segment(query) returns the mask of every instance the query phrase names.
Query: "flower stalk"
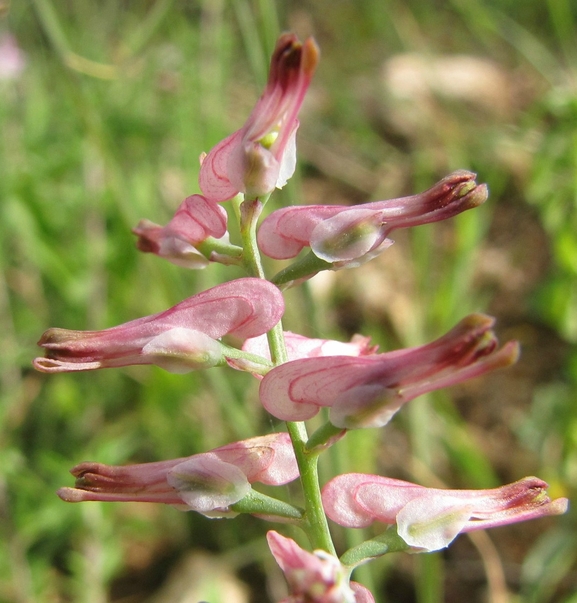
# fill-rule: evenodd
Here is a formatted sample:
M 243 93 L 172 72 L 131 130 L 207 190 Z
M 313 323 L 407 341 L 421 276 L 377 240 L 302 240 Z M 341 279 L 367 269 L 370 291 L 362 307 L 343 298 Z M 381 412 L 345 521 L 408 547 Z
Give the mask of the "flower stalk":
M 291 439 L 299 469 L 305 509 L 304 517 L 307 527 L 306 532 L 313 548 L 324 550 L 335 555 L 335 550 L 322 503 L 318 471 L 318 454 L 312 453 L 305 447 L 309 437 L 304 422 L 289 422 L 285 424 Z M 256 236 L 258 219 L 262 211 L 262 205 L 258 199 L 243 202 L 240 207 L 240 229 L 244 252 L 244 261 L 250 274 L 257 275 L 261 278 L 265 277 Z M 284 364 L 288 359 L 281 320 L 271 328 L 267 334 L 271 357 L 275 366 Z

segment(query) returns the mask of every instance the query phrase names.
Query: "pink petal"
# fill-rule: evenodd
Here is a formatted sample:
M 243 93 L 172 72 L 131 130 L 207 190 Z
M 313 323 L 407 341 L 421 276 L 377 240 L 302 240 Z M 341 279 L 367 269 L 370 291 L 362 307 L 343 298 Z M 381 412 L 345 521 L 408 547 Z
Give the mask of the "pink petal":
M 211 451 L 221 459 L 237 466 L 241 469 L 251 483 L 258 482 L 270 485 L 282 485 L 297 479 L 300 475 L 289 434 L 282 432 L 248 439 L 223 446 Z
M 272 213 L 262 222 L 257 235 L 257 241 L 262 252 L 273 259 L 288 259 L 296 256 L 304 247 L 308 246 L 313 230 L 318 223 L 334 215 L 344 208 L 335 206 L 310 205 L 312 206 L 299 206 L 283 208 Z
M 365 587 L 357 582 L 351 581 L 350 586 L 355 596 L 355 603 L 375 603 L 375 600 L 371 592 Z
M 289 362 L 301 358 L 307 358 L 333 356 L 361 356 L 375 353 L 376 346 L 370 346 L 370 338 L 355 335 L 350 342 L 341 342 L 333 340 L 310 338 L 285 330 L 284 337 Z M 270 359 L 270 353 L 266 334 L 253 338 L 247 339 L 243 345 L 241 350 Z
M 229 167 L 229 159 L 231 154 L 240 143 L 242 139 L 244 131 L 241 129 L 230 135 L 215 146 L 204 159 L 202 163 L 199 175 L 199 185 L 202 192 L 210 201 L 216 202 L 220 202 L 228 200 L 238 194 L 239 190 L 234 187 L 230 180 L 228 171 Z
M 184 200 L 167 226 L 170 232 L 177 234 L 187 241 L 194 244 L 202 242 L 208 237 L 221 238 L 226 234 L 227 214 L 223 207 L 200 195 L 192 195 Z

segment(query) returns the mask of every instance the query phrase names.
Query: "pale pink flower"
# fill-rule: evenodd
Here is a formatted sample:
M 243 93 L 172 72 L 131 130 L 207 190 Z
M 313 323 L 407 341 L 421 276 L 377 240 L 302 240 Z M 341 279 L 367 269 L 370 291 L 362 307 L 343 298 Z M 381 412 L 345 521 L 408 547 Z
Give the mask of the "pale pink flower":
M 562 498 L 551 501 L 546 492 L 547 484 L 538 478 L 528 477 L 502 487 L 488 490 L 456 490 L 428 488 L 400 480 L 373 475 L 352 473 L 337 476 L 328 482 L 322 490 L 323 505 L 329 518 L 342 526 L 358 528 L 369 526 L 375 521 L 396 526 L 399 536 L 411 547 L 419 551 L 433 551 L 446 547 L 460 533 L 511 524 L 544 516 L 562 514 L 567 510 L 568 499 Z
M 370 346 L 370 338 L 359 335 L 354 335 L 350 342 L 342 342 L 334 340 L 311 338 L 285 330 L 284 337 L 288 359 L 293 360 L 301 358 L 308 358 L 330 356 L 362 356 L 375 353 L 377 346 Z M 242 346 L 243 351 L 262 356 L 270 360 L 270 352 L 265 334 L 257 337 L 247 339 Z
M 358 591 L 363 598 L 356 599 L 355 594 L 348 580 L 348 573 L 337 558 L 324 551 L 318 550 L 311 553 L 301 548 L 294 540 L 285 537 L 274 531 L 269 531 L 266 536 L 271 552 L 284 574 L 288 584 L 290 595 L 279 603 L 358 603 L 371 602 L 366 596 L 366 590 L 358 584 Z
M 250 492 L 252 483 L 257 482 L 273 486 L 283 485 L 297 479 L 299 473 L 289 435 L 285 433 L 277 433 L 236 442 L 217 448 L 212 451 L 174 460 L 124 466 L 110 466 L 93 462 L 80 463 L 70 471 L 76 478 L 76 488 L 61 488 L 57 494 L 64 500 L 70 502 L 97 501 L 122 502 L 150 502 L 174 505 L 183 510 L 193 510 L 212 517 L 230 516 L 235 514 L 228 508 L 243 498 Z
M 361 356 L 375 353 L 378 346 L 371 346 L 369 337 L 354 335 L 350 342 L 342 342 L 331 340 L 310 338 L 285 330 L 284 337 L 288 360 L 290 361 L 302 358 L 309 358 L 325 356 Z M 271 360 L 270 351 L 266 335 L 247 339 L 242 346 L 242 351 Z M 238 370 L 253 372 L 257 378 L 261 378 L 260 371 L 263 365 L 255 365 L 248 359 L 242 358 L 228 359 L 228 364 Z
M 406 197 L 352 206 L 316 205 L 286 207 L 273 212 L 263 222 L 258 232 L 257 239 L 262 252 L 275 259 L 286 259 L 294 257 L 308 245 L 317 257 L 338 267 L 354 267 L 373 258 L 393 243 L 387 236 L 394 230 L 444 220 L 483 203 L 488 195 L 486 184 L 476 185 L 474 173 L 462 170 L 451 174 L 423 193 Z
M 46 358 L 35 358 L 34 367 L 43 372 L 81 371 L 140 364 L 155 364 L 172 372 L 185 372 L 199 368 L 207 368 L 223 362 L 225 353 L 217 340 L 226 335 L 232 335 L 240 339 L 257 336 L 271 329 L 280 319 L 284 311 L 284 300 L 278 288 L 265 280 L 254 278 L 243 278 L 220 285 L 189 298 L 161 313 L 145 317 L 111 328 L 100 331 L 78 331 L 56 328 L 48 329 L 37 343 L 46 350 Z
M 240 192 L 251 198 L 267 195 L 276 188 L 282 188 L 294 172 L 296 163 L 296 132 L 299 124 L 297 116 L 318 61 L 318 49 L 311 37 L 301 44 L 294 34 L 286 33 L 279 38 L 272 58 L 267 86 L 244 126 L 215 146 L 202 161 L 199 179 L 200 188 L 208 199 L 218 202 L 230 199 Z
M 0 80 L 17 79 L 24 69 L 26 64 L 26 60 L 24 52 L 19 47 L 15 37 L 10 34 L 5 34 L 0 37 Z
M 337 356 L 299 359 L 273 368 L 263 379 L 260 386 L 260 399 L 267 411 L 278 418 L 287 421 L 304 421 L 316 415 L 321 407 L 330 407 L 330 422 L 340 428 L 379 427 L 385 425 L 404 403 L 424 393 L 461 382 L 514 362 L 519 354 L 517 342 L 510 342 L 497 351 L 497 340 L 491 329 L 495 320 L 479 313 L 464 319 L 446 335 L 424 346 L 358 357 Z
M 192 195 L 183 201 L 172 218 L 167 225 L 163 227 L 147 220 L 141 220 L 137 226 L 133 229 L 133 233 L 138 236 L 137 246 L 141 251 L 153 253 L 179 266 L 194 269 L 205 268 L 210 262 L 196 247 L 210 236 L 219 239 L 225 236 L 227 223 L 227 214 L 224 208 L 200 195 Z

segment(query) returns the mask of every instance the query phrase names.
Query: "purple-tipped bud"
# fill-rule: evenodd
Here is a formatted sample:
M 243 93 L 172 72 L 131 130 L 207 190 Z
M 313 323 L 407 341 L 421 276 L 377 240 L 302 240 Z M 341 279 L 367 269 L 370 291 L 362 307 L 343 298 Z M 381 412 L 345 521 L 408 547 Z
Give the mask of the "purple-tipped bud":
M 497 340 L 491 329 L 495 319 L 476 313 L 464 319 L 446 335 L 425 346 L 357 357 L 341 356 L 307 358 L 285 363 L 273 369 L 264 377 L 260 387 L 260 399 L 267 411 L 279 419 L 291 421 L 302 421 L 314 417 L 321 407 L 330 407 L 330 421 L 336 426 L 347 429 L 384 426 L 403 404 L 424 393 L 459 383 L 497 368 L 507 366 L 516 361 L 518 354 L 518 345 L 513 341 L 497 350 Z
M 125 466 L 112 466 L 91 462 L 80 463 L 70 471 L 76 478 L 75 488 L 62 488 L 57 493 L 66 502 L 100 501 L 123 502 L 153 502 L 173 505 L 185 510 L 193 510 L 212 517 L 234 515 L 228 508 L 248 494 L 252 483 L 258 482 L 269 485 L 283 485 L 296 479 L 299 473 L 289 435 L 283 432 L 232 443 L 209 452 L 174 460 Z
M 276 188 L 282 188 L 294 172 L 296 164 L 296 133 L 299 123 L 297 117 L 317 64 L 319 52 L 315 43 L 310 37 L 302 44 L 294 34 L 283 34 L 279 39 L 272 57 L 267 86 L 244 126 L 215 146 L 202 160 L 199 182 L 203 194 L 212 201 L 218 202 L 230 199 L 240 192 L 251 198 L 267 195 Z
M 341 526 L 359 528 L 369 526 L 375 521 L 397 526 L 398 535 L 416 551 L 433 551 L 446 547 L 460 533 L 506 525 L 550 515 L 562 514 L 567 510 L 568 502 L 564 497 L 551 501 L 546 492 L 548 485 L 538 478 L 528 477 L 511 484 L 488 490 L 448 490 L 428 488 L 399 480 L 373 475 L 354 473 L 336 476 L 324 486 L 322 493 L 323 505 L 328 516 Z
M 261 249 L 266 255 L 276 259 L 288 259 L 296 256 L 307 245 L 320 258 L 339 267 L 352 267 L 371 259 L 393 243 L 387 237 L 394 230 L 444 220 L 481 204 L 487 199 L 488 193 L 486 185 L 477 185 L 474 173 L 462 170 L 451 174 L 423 193 L 401 198 L 364 204 L 352 207 L 344 206 L 297 206 L 284 208 L 271 213 L 263 222 L 258 233 L 258 242 Z
M 224 359 L 219 339 L 225 335 L 233 335 L 241 339 L 257 336 L 270 330 L 281 318 L 284 310 L 283 296 L 276 287 L 263 279 L 247 278 L 228 282 L 187 299 L 164 312 L 132 321 L 119 326 L 100 331 L 78 331 L 55 328 L 46 331 L 38 343 L 46 352 L 46 358 L 35 358 L 34 367 L 43 372 L 58 372 L 81 371 L 141 364 L 155 364 L 173 372 L 182 372 L 214 366 Z

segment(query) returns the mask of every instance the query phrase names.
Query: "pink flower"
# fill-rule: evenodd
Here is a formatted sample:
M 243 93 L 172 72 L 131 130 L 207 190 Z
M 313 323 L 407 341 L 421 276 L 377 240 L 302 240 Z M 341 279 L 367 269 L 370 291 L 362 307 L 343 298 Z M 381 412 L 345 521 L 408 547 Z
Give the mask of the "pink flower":
M 273 368 L 263 379 L 260 386 L 260 399 L 267 411 L 278 418 L 287 421 L 302 421 L 314 417 L 321 407 L 330 407 L 330 420 L 335 426 L 343 428 L 376 427 L 384 426 L 404 403 L 424 393 L 461 382 L 514 362 L 518 354 L 518 344 L 510 342 L 497 351 L 497 339 L 491 330 L 495 320 L 482 314 L 474 314 L 464 319 L 446 335 L 424 346 L 358 357 L 337 356 L 299 359 Z
M 367 589 L 356 583 L 349 584 L 348 573 L 336 557 L 320 550 L 311 553 L 300 548 L 294 540 L 285 537 L 274 531 L 268 531 L 267 538 L 270 550 L 284 574 L 289 586 L 290 596 L 284 599 L 279 603 L 374 603 L 374 599 Z
M 286 432 L 252 438 L 220 447 L 208 452 L 174 460 L 125 466 L 112 466 L 91 462 L 80 463 L 70 471 L 76 478 L 76 488 L 61 488 L 57 494 L 64 500 L 70 502 L 97 501 L 128 502 L 152 502 L 174 505 L 184 510 L 192 510 L 213 517 L 235 514 L 227 508 L 239 501 L 250 492 L 252 483 L 257 482 L 269 485 L 283 485 L 296 479 L 299 473 L 289 436 Z
M 46 350 L 46 358 L 35 358 L 34 367 L 43 372 L 81 371 L 140 364 L 155 364 L 172 372 L 185 372 L 200 368 L 206 368 L 221 363 L 225 354 L 217 340 L 227 334 L 243 339 L 261 334 L 271 329 L 280 319 L 284 311 L 284 303 L 282 295 L 276 287 L 265 280 L 254 278 L 243 278 L 223 284 L 196 295 L 161 313 L 131 321 L 119 326 L 100 331 L 77 331 L 55 328 L 46 330 L 38 344 Z
M 514 483 L 490 490 L 448 490 L 428 488 L 396 479 L 357 473 L 336 476 L 324 486 L 322 493 L 323 505 L 328 516 L 339 525 L 357 528 L 369 526 L 375 521 L 387 524 L 396 524 L 399 536 L 410 546 L 418 550 L 433 551 L 446 547 L 460 533 L 515 523 L 544 516 L 562 514 L 567 510 L 568 499 L 562 498 L 551 501 L 546 492 L 547 484 L 536 477 L 527 477 Z
M 423 193 L 407 197 L 364 204 L 352 207 L 346 206 L 316 205 L 287 207 L 271 213 L 263 222 L 258 233 L 259 248 L 267 255 L 276 259 L 286 259 L 294 257 L 306 246 L 310 246 L 316 256 L 338 267 L 352 267 L 369 260 L 391 245 L 392 241 L 387 238 L 391 231 L 446 219 L 484 203 L 488 194 L 486 185 L 476 185 L 474 173 L 462 170 L 451 174 Z
M 209 260 L 195 247 L 209 237 L 220 238 L 226 234 L 227 218 L 226 211 L 221 206 L 209 201 L 201 195 L 192 195 L 183 201 L 168 224 L 163 227 L 147 220 L 142 220 L 132 232 L 138 236 L 137 246 L 141 251 L 153 253 L 168 260 L 173 263 L 180 266 L 194 269 L 207 267 Z
M 294 172 L 296 161 L 295 135 L 299 124 L 297 116 L 318 61 L 318 49 L 314 41 L 309 38 L 302 45 L 294 34 L 283 34 L 279 39 L 272 57 L 268 82 L 266 87 L 244 126 L 239 130 L 222 141 L 209 152 L 202 162 L 199 178 L 200 187 L 204 195 L 212 201 L 218 202 L 230 199 L 240 192 L 251 198 L 267 195 L 276 188 L 282 188 Z

